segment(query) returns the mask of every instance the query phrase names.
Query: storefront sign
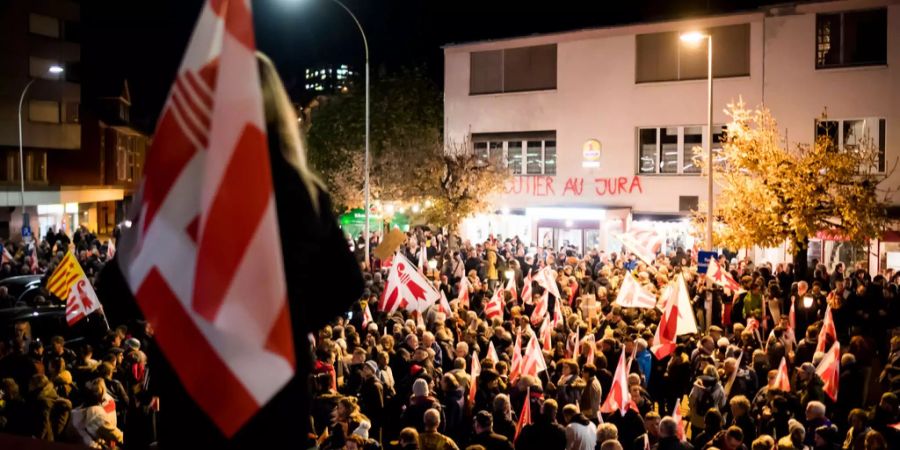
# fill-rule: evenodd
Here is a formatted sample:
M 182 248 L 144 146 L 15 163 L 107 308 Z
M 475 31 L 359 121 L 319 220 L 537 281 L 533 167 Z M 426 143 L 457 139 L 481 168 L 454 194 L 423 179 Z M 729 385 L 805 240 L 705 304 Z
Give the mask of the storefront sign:
M 563 181 L 550 176 L 518 176 L 512 178 L 507 182 L 504 192 L 508 195 L 523 195 L 535 197 L 541 197 L 556 196 L 558 191 L 563 197 L 580 197 L 584 196 L 599 197 L 615 196 L 634 193 L 643 194 L 640 176 L 624 177 L 626 176 L 587 179 L 580 177 L 569 177 Z
M 595 139 L 590 139 L 584 143 L 582 151 L 583 155 L 582 168 L 596 168 L 600 167 L 601 145 L 600 141 Z

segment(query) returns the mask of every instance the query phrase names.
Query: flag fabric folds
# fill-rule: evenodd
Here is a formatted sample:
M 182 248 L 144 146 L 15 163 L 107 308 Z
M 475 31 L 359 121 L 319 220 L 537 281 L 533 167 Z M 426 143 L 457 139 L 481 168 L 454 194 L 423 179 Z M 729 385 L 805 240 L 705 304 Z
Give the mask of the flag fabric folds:
M 519 418 L 517 423 L 513 441 L 515 444 L 523 428 L 527 425 L 531 425 L 532 421 L 530 403 L 530 387 L 526 389 L 526 394 Z
M 735 292 L 741 289 L 741 285 L 728 273 L 720 267 L 714 258 L 710 258 L 709 264 L 707 269 L 706 276 L 714 283 L 733 292 Z
M 543 288 L 557 299 L 561 299 L 561 297 L 552 268 L 547 266 L 542 269 L 533 277 L 533 281 L 537 282 L 539 286 Z
M 619 291 L 614 303 L 626 308 L 652 308 L 656 306 L 657 300 L 655 295 L 645 290 L 634 277 L 630 272 L 626 272 L 626 274 L 619 289 Z
M 135 198 L 131 216 L 133 225 L 124 231 L 118 257 L 122 273 L 146 318 L 154 325 L 156 339 L 187 392 L 226 437 L 231 437 L 288 383 L 296 372 L 295 356 L 265 114 L 250 2 L 210 0 L 204 5 L 161 115 L 147 157 L 141 190 Z
M 666 302 L 666 307 L 656 331 L 654 339 L 654 344 L 651 348 L 652 352 L 657 359 L 662 359 L 674 352 L 677 336 L 677 330 L 679 319 L 679 302 L 672 300 Z M 675 291 L 674 287 L 670 285 L 664 294 L 668 296 Z
M 388 275 L 384 290 L 384 301 L 380 308 L 385 312 L 392 313 L 399 309 L 422 312 L 437 302 L 440 296 L 429 281 L 406 257 L 398 252 L 394 257 L 394 262 Z
M 501 298 L 503 290 L 497 289 L 491 299 L 485 304 L 484 311 L 485 318 L 489 321 L 495 317 L 499 317 L 502 321 L 503 317 L 503 311 L 504 303 Z
M 477 379 L 481 372 L 481 365 L 479 360 L 477 354 L 473 354 L 471 360 L 470 374 L 471 384 L 469 392 L 469 402 L 474 403 L 475 398 L 477 390 Z
M 832 342 L 837 342 L 837 337 L 836 330 L 832 314 L 832 310 L 830 305 L 828 305 L 824 315 L 823 324 L 818 337 L 816 352 L 824 352 L 827 344 L 826 341 L 829 336 Z
M 533 300 L 532 297 L 533 283 L 533 279 L 531 269 L 528 273 L 524 280 L 522 292 L 522 299 L 525 304 L 532 304 Z
M 840 375 L 840 360 L 841 358 L 839 342 L 835 341 L 828 352 L 824 356 L 816 368 L 816 372 L 820 377 L 824 383 L 823 390 L 836 403 L 838 394 Z
M 48 279 L 47 288 L 52 294 L 62 299 L 66 299 L 66 317 L 69 327 L 85 317 L 101 308 L 100 302 L 91 284 L 80 265 L 75 258 L 73 252 L 68 252 Z
M 620 240 L 625 248 L 647 264 L 653 264 L 656 258 L 656 254 L 660 251 L 663 241 L 662 237 L 656 232 L 652 230 L 634 230 L 624 233 L 619 234 L 615 237 Z
M 785 392 L 790 392 L 790 377 L 788 372 L 787 365 L 785 357 L 783 357 L 780 363 L 776 377 L 772 381 L 769 385 L 769 389 L 778 389 Z
M 620 357 L 613 379 L 610 391 L 600 409 L 601 413 L 611 413 L 618 410 L 623 417 L 627 409 L 631 408 L 636 410 L 636 406 L 631 399 L 627 379 L 627 369 L 625 366 L 625 356 L 624 351 L 620 353 Z
M 470 295 L 470 283 L 467 276 L 463 276 L 459 282 L 459 290 L 457 299 L 459 306 L 464 306 L 468 308 L 470 305 L 469 299 Z

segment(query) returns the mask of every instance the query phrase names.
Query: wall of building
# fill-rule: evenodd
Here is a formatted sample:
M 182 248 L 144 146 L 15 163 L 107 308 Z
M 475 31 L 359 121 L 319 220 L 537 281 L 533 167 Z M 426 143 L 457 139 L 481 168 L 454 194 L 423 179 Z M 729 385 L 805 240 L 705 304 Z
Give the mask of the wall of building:
M 728 103 L 742 97 L 751 104 L 761 102 L 762 79 L 762 14 L 753 14 L 667 23 L 651 27 L 641 26 L 575 33 L 571 36 L 552 35 L 468 46 L 447 48 L 445 54 L 445 128 L 448 140 L 461 141 L 471 133 L 557 130 L 557 175 L 551 177 L 535 176 L 513 177 L 504 194 L 495 199 L 496 204 L 513 208 L 532 206 L 579 206 L 630 207 L 635 211 L 657 213 L 678 213 L 679 195 L 695 195 L 706 202 L 706 178 L 698 175 L 639 175 L 637 165 L 637 128 L 647 126 L 705 125 L 707 115 L 706 80 L 636 84 L 635 80 L 636 50 L 635 35 L 640 33 L 685 30 L 739 23 L 751 23 L 750 76 L 715 79 L 714 124 L 724 124 L 727 119 L 723 110 Z M 541 44 L 557 42 L 557 90 L 469 96 L 470 51 Z M 582 168 L 582 146 L 588 139 L 598 139 L 602 145 L 599 168 Z M 684 51 L 705 51 L 705 47 Z
M 605 183 L 633 185 L 637 169 L 637 127 L 649 126 L 700 125 L 706 122 L 706 80 L 648 83 L 635 83 L 636 35 L 650 32 L 681 31 L 737 23 L 751 24 L 750 76 L 715 79 L 713 103 L 714 123 L 721 124 L 729 120 L 723 111 L 728 103 L 742 98 L 750 107 L 762 104 L 770 108 L 792 144 L 814 140 L 814 121 L 826 107 L 831 118 L 886 117 L 886 159 L 889 163 L 900 157 L 900 59 L 900 6 L 895 2 L 865 0 L 798 6 L 794 15 L 764 17 L 764 13 L 748 14 L 574 32 L 449 47 L 445 48 L 445 125 L 447 140 L 460 141 L 475 133 L 556 130 L 558 160 L 556 177 L 515 177 L 505 193 L 494 200 L 497 206 L 564 205 L 627 206 L 638 212 L 677 213 L 679 195 L 698 195 L 701 203 L 706 202 L 706 178 L 701 176 L 639 175 L 640 187 L 610 196 Z M 815 66 L 816 12 L 868 8 L 888 4 L 888 62 L 886 66 L 817 70 Z M 557 43 L 557 89 L 548 91 L 476 95 L 469 95 L 470 52 L 544 44 Z M 603 144 L 599 169 L 581 168 L 581 146 L 587 139 L 597 139 Z M 888 182 L 897 187 L 899 173 Z

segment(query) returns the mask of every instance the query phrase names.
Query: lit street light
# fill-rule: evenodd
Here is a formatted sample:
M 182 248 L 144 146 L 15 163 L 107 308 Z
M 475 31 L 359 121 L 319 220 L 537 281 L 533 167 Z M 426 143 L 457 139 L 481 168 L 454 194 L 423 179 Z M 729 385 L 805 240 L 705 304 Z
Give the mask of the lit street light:
M 23 232 L 29 223 L 28 216 L 25 210 L 24 194 L 25 188 L 23 145 L 22 108 L 23 103 L 28 90 L 37 79 L 33 77 L 25 86 L 22 91 L 18 107 L 18 126 L 19 148 L 20 187 L 20 205 L 22 209 L 23 219 Z M 51 65 L 48 69 L 48 73 L 58 75 L 64 72 L 64 67 L 57 65 Z
M 708 208 L 706 232 L 706 244 L 708 252 L 713 250 L 713 206 L 714 202 L 713 197 L 713 167 L 712 140 L 712 117 L 713 81 L 712 36 L 695 31 L 682 34 L 680 38 L 682 42 L 697 44 L 706 38 L 707 44 L 707 54 L 708 58 L 707 77 L 707 91 L 708 95 L 707 110 L 707 131 L 706 148 L 708 159 Z
M 363 40 L 365 55 L 365 149 L 364 172 L 364 194 L 365 198 L 364 251 L 366 265 L 369 266 L 370 256 L 369 242 L 370 236 L 370 183 L 369 179 L 370 165 L 370 92 L 369 50 L 367 38 L 363 28 L 360 22 L 352 11 L 340 0 L 330 0 L 339 6 L 350 15 L 359 30 Z

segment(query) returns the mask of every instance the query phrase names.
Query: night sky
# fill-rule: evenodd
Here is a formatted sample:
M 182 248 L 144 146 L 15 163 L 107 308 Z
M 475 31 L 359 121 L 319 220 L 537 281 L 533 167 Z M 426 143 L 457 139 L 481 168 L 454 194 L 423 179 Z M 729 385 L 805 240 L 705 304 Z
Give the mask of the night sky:
M 421 67 L 438 85 L 442 85 L 443 56 L 441 46 L 446 44 L 601 26 L 667 19 L 754 9 L 765 3 L 780 3 L 776 1 L 727 0 L 640 0 L 624 1 L 596 0 L 537 2 L 486 0 L 345 0 L 345 4 L 358 16 L 369 38 L 373 74 L 411 66 Z M 133 103 L 132 118 L 139 129 L 151 131 L 175 73 L 203 0 L 90 0 L 82 2 L 83 40 L 82 44 L 83 100 L 118 93 L 120 80 L 128 78 Z M 290 92 L 300 92 L 303 69 L 317 63 L 349 63 L 361 71 L 363 60 L 362 41 L 349 15 L 330 0 L 253 0 L 258 48 L 273 58 Z

